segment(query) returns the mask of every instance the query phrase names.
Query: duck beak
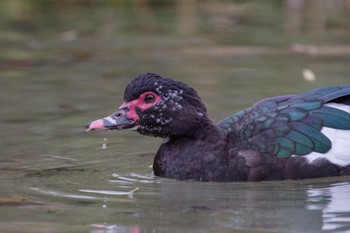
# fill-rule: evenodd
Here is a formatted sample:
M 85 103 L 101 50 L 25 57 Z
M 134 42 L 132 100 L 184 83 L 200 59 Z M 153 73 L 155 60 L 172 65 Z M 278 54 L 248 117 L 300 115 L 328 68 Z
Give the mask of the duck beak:
M 125 108 L 121 108 L 123 109 L 119 109 L 114 113 L 107 117 L 90 122 L 86 127 L 86 131 L 90 131 L 100 129 L 110 130 L 119 129 L 128 129 L 137 126 L 137 122 L 133 119 L 128 118 L 128 110 Z

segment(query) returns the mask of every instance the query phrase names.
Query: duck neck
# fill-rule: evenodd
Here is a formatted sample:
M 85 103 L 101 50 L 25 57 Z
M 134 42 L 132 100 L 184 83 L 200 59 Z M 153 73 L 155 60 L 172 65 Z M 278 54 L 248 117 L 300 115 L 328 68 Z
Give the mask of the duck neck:
M 165 177 L 173 178 L 182 180 L 187 179 L 203 180 L 208 181 L 223 180 L 225 175 L 225 140 L 223 134 L 211 121 L 207 121 L 192 127 L 186 134 L 172 135 L 167 139 L 164 140 L 155 157 L 153 167 L 155 175 Z M 215 165 L 215 169 L 211 168 Z
M 219 129 L 210 119 L 206 118 L 202 119 L 191 127 L 183 137 L 192 138 L 198 140 L 196 141 L 201 141 L 205 142 L 212 143 L 216 142 L 223 137 L 222 133 Z

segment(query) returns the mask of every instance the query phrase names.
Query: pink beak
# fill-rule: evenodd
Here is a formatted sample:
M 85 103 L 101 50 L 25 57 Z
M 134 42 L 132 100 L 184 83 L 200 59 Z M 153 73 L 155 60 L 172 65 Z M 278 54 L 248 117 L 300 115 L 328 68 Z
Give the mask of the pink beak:
M 118 110 L 114 113 L 107 117 L 90 122 L 86 127 L 86 131 L 90 131 L 100 129 L 110 130 L 117 129 L 124 129 L 131 128 L 137 125 L 137 122 L 133 119 L 128 118 L 128 110 L 125 108 L 123 108 Z

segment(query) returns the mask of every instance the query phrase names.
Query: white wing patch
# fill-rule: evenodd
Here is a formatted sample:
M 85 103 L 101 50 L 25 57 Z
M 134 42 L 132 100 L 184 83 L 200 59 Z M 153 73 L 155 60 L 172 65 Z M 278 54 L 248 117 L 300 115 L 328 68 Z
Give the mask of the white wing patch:
M 303 157 L 305 157 L 311 163 L 317 159 L 324 158 L 328 160 L 332 163 L 341 166 L 345 166 L 350 164 L 350 130 L 342 130 L 325 127 L 320 131 L 331 140 L 332 144 L 332 148 L 328 152 L 324 154 L 313 152 Z M 329 103 L 325 106 L 336 108 L 344 111 L 350 113 L 350 106 L 342 104 L 334 103 Z

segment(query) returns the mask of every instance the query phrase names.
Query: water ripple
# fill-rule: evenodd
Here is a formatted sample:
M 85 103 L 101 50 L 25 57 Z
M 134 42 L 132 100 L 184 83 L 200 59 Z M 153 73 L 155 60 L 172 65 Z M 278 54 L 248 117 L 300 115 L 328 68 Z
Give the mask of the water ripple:
M 91 190 L 81 189 L 78 191 L 83 192 L 89 193 L 102 194 L 107 195 L 124 196 L 129 196 L 127 197 L 132 198 L 134 194 L 135 191 L 139 190 L 139 188 L 136 188 L 128 192 L 121 191 L 107 190 Z

